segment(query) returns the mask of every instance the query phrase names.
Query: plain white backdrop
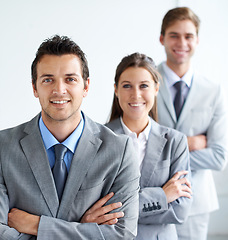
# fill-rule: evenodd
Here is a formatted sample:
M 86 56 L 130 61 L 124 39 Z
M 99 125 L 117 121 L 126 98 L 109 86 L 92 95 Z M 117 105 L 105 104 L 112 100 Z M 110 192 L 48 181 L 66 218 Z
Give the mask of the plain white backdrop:
M 178 6 L 188 6 L 201 18 L 200 43 L 193 59 L 195 67 L 203 74 L 213 81 L 217 81 L 223 84 L 225 92 L 228 93 L 228 50 L 227 46 L 228 32 L 227 24 L 228 20 L 228 0 L 122 0 L 66 0 L 62 1 L 52 0 L 7 0 L 0 0 L 0 129 L 8 128 L 29 120 L 40 111 L 40 106 L 38 101 L 33 95 L 31 83 L 30 70 L 37 49 L 43 40 L 57 34 L 69 36 L 79 45 L 86 54 L 89 63 L 91 83 L 89 93 L 83 103 L 83 111 L 94 120 L 101 123 L 105 123 L 109 115 L 113 96 L 114 75 L 116 66 L 124 56 L 137 51 L 151 56 L 157 64 L 166 59 L 164 50 L 159 42 L 160 28 L 163 16 L 169 9 Z M 220 210 L 212 214 L 209 234 L 228 234 L 227 224 L 228 218 L 228 210 L 227 206 L 228 196 L 228 169 L 220 173 L 214 173 L 220 202 Z

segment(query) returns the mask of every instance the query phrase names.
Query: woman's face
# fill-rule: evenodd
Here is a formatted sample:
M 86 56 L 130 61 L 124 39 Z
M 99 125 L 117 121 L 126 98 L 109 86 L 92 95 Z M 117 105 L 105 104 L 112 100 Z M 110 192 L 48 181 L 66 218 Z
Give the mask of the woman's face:
M 149 71 L 142 67 L 129 67 L 121 74 L 119 79 L 118 88 L 115 84 L 115 93 L 118 99 L 120 106 L 123 111 L 123 119 L 126 124 L 129 120 L 130 121 L 142 120 L 147 121 L 149 112 L 152 108 L 154 104 L 154 100 L 157 95 L 159 88 L 159 84 L 154 82 L 153 78 Z

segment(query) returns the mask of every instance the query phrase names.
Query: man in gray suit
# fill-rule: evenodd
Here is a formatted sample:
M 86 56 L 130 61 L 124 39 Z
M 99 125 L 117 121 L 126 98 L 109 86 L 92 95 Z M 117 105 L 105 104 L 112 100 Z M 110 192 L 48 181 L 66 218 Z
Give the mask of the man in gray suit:
M 228 121 L 227 114 L 227 109 L 225 105 L 225 100 L 220 87 L 217 83 L 211 82 L 194 72 L 191 63 L 191 58 L 198 43 L 198 33 L 200 21 L 198 17 L 188 8 L 183 7 L 170 10 L 164 17 L 161 29 L 160 42 L 164 45 L 167 57 L 167 61 L 159 65 L 158 69 L 163 78 L 158 95 L 158 107 L 159 123 L 176 129 L 184 133 L 188 138 L 188 142 L 190 153 L 190 165 L 192 172 L 193 201 L 189 217 L 185 224 L 176 225 L 179 239 L 202 240 L 206 240 L 210 212 L 218 209 L 218 202 L 215 187 L 211 170 L 221 170 L 226 166 L 228 149 L 227 126 Z
M 138 202 L 139 172 L 132 144 L 127 137 L 117 136 L 107 128 L 94 122 L 80 111 L 83 98 L 87 96 L 89 85 L 89 72 L 86 58 L 80 47 L 67 37 L 54 36 L 41 44 L 32 65 L 32 78 L 34 95 L 39 99 L 42 110 L 40 114 L 30 121 L 14 128 L 4 130 L 0 132 L 0 240 L 27 239 L 53 240 L 78 239 L 114 239 L 132 239 L 136 236 L 138 213 Z

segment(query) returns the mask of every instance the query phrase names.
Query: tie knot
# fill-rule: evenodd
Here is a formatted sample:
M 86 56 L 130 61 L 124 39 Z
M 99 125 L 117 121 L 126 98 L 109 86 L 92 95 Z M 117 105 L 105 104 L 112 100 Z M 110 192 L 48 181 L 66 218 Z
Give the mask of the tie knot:
M 187 84 L 183 81 L 181 80 L 177 82 L 174 84 L 174 88 L 175 87 L 177 91 L 182 91 L 183 89 L 186 85 Z
M 55 154 L 56 160 L 63 160 L 64 156 L 67 151 L 67 147 L 66 147 L 62 144 L 56 144 L 58 145 L 54 145 Z

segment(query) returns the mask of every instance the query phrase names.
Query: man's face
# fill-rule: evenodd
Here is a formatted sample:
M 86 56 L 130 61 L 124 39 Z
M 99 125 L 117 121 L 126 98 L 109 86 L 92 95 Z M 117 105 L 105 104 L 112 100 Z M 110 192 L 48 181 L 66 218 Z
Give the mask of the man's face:
M 177 21 L 167 28 L 164 37 L 162 34 L 160 37 L 160 41 L 162 45 L 164 45 L 167 56 L 167 62 L 168 66 L 173 65 L 190 64 L 190 60 L 194 53 L 194 52 L 199 40 L 196 32 L 196 28 L 192 21 L 188 20 L 177 20 Z
M 87 96 L 88 89 L 89 83 L 89 78 L 87 81 L 85 87 L 82 75 L 81 64 L 79 59 L 76 55 L 70 54 L 60 56 L 50 55 L 44 55 L 38 63 L 37 66 L 37 78 L 36 89 L 33 85 L 34 95 L 35 97 L 39 98 L 40 103 L 42 108 L 42 118 L 45 123 L 67 121 L 71 124 L 77 124 L 80 120 L 80 108 L 82 101 L 83 97 Z

